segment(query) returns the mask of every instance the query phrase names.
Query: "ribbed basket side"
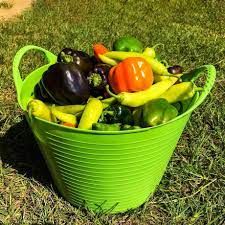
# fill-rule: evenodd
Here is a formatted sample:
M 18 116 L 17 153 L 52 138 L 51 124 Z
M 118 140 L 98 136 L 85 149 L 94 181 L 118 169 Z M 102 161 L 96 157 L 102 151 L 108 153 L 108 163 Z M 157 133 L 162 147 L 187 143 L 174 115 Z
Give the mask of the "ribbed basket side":
M 33 129 L 36 136 L 53 178 L 59 190 L 66 199 L 74 205 L 81 206 L 85 201 L 86 206 L 95 211 L 109 210 L 113 213 L 125 211 L 132 208 L 135 208 L 144 203 L 153 192 L 163 176 L 164 172 L 172 153 L 189 118 L 189 114 L 171 123 L 141 132 L 118 135 L 111 134 L 107 135 L 82 133 L 67 129 L 56 129 L 56 127 L 47 125 L 40 120 L 36 120 Z

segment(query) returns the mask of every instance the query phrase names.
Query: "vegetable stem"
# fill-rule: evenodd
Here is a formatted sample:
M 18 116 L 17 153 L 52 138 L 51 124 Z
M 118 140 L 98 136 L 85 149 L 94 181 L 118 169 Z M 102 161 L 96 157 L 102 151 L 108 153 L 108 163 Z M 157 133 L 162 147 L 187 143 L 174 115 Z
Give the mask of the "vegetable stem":
M 109 90 L 109 85 L 106 85 L 106 90 L 109 95 L 115 98 L 118 98 L 118 96 Z
M 156 44 L 152 47 L 154 49 L 159 46 L 163 46 L 164 49 L 164 44 L 160 43 Z
M 107 114 L 113 116 L 115 114 L 114 111 L 104 111 L 104 114 Z
M 101 85 L 102 81 L 101 75 L 97 73 L 92 73 L 90 77 L 87 78 L 90 85 L 92 85 L 94 87 L 99 87 L 97 86 Z
M 73 57 L 70 55 L 66 54 L 63 52 L 61 52 L 61 57 L 65 63 L 73 62 Z
M 113 104 L 111 103 L 115 102 L 116 99 L 114 97 L 110 97 L 110 98 L 103 99 L 102 102 L 104 104 Z

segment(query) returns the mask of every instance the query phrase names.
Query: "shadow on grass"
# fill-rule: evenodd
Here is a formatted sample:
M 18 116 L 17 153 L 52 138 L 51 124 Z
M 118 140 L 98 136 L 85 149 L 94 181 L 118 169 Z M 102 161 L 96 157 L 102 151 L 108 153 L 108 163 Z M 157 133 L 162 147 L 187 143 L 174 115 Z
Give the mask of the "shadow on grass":
M 50 174 L 36 142 L 29 126 L 24 116 L 22 121 L 18 123 L 13 126 L 7 131 L 3 137 L 0 137 L 0 155 L 3 165 L 7 164 L 18 171 L 21 174 L 29 178 L 33 178 L 45 186 L 49 186 L 52 184 L 52 180 Z
M 54 185 L 49 172 L 46 164 L 39 149 L 35 139 L 31 130 L 25 118 L 25 116 L 21 121 L 13 126 L 7 131 L 3 137 L 0 137 L 0 157 L 3 163 L 3 167 L 8 165 L 14 169 L 20 174 L 27 177 L 27 178 L 31 178 L 37 181 L 41 184 L 52 189 L 56 192 L 58 196 L 62 197 L 58 190 Z M 94 213 L 88 209 L 85 203 L 78 209 L 91 218 L 92 219 L 93 215 L 100 217 L 104 216 L 116 207 L 115 205 L 110 209 L 106 211 L 101 210 L 102 205 L 98 206 L 99 213 Z M 144 204 L 137 209 L 133 209 L 124 213 L 120 213 L 123 215 L 133 214 L 137 211 L 138 212 L 143 208 L 145 204 Z M 44 225 L 56 225 L 49 222 L 45 222 Z M 31 225 L 40 225 L 35 223 Z

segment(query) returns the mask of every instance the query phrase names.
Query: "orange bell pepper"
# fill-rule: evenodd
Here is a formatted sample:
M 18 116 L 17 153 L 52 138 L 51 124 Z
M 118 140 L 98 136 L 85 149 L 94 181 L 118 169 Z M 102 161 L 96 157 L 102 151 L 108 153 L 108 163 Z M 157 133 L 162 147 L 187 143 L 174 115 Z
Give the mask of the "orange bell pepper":
M 111 68 L 109 73 L 108 80 L 109 78 L 109 83 L 111 87 L 115 93 L 126 92 L 133 92 L 142 91 L 149 88 L 153 83 L 154 77 L 153 78 L 153 73 L 151 65 L 143 58 L 139 57 L 129 57 L 121 62 L 117 65 Z

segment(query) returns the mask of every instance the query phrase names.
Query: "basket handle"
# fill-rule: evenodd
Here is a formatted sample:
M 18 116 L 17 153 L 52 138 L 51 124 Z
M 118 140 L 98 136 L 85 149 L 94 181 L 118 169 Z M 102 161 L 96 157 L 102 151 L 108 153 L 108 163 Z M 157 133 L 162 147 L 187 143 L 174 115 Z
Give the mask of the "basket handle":
M 216 76 L 216 70 L 214 66 L 212 65 L 205 65 L 203 66 L 202 66 L 197 69 L 199 74 L 200 73 L 206 71 L 207 73 L 207 77 L 204 87 L 203 85 L 203 90 L 200 95 L 198 99 L 195 104 L 186 111 L 185 114 L 190 112 L 192 111 L 200 105 L 204 100 L 210 92 L 215 82 Z
M 19 67 L 21 60 L 25 53 L 26 53 L 30 50 L 37 50 L 43 52 L 47 60 L 52 64 L 56 62 L 57 58 L 54 54 L 47 50 L 43 48 L 37 46 L 31 45 L 27 45 L 20 49 L 16 54 L 13 60 L 13 76 L 16 89 L 17 93 L 17 96 L 20 96 L 20 94 L 23 82 L 19 68 Z

